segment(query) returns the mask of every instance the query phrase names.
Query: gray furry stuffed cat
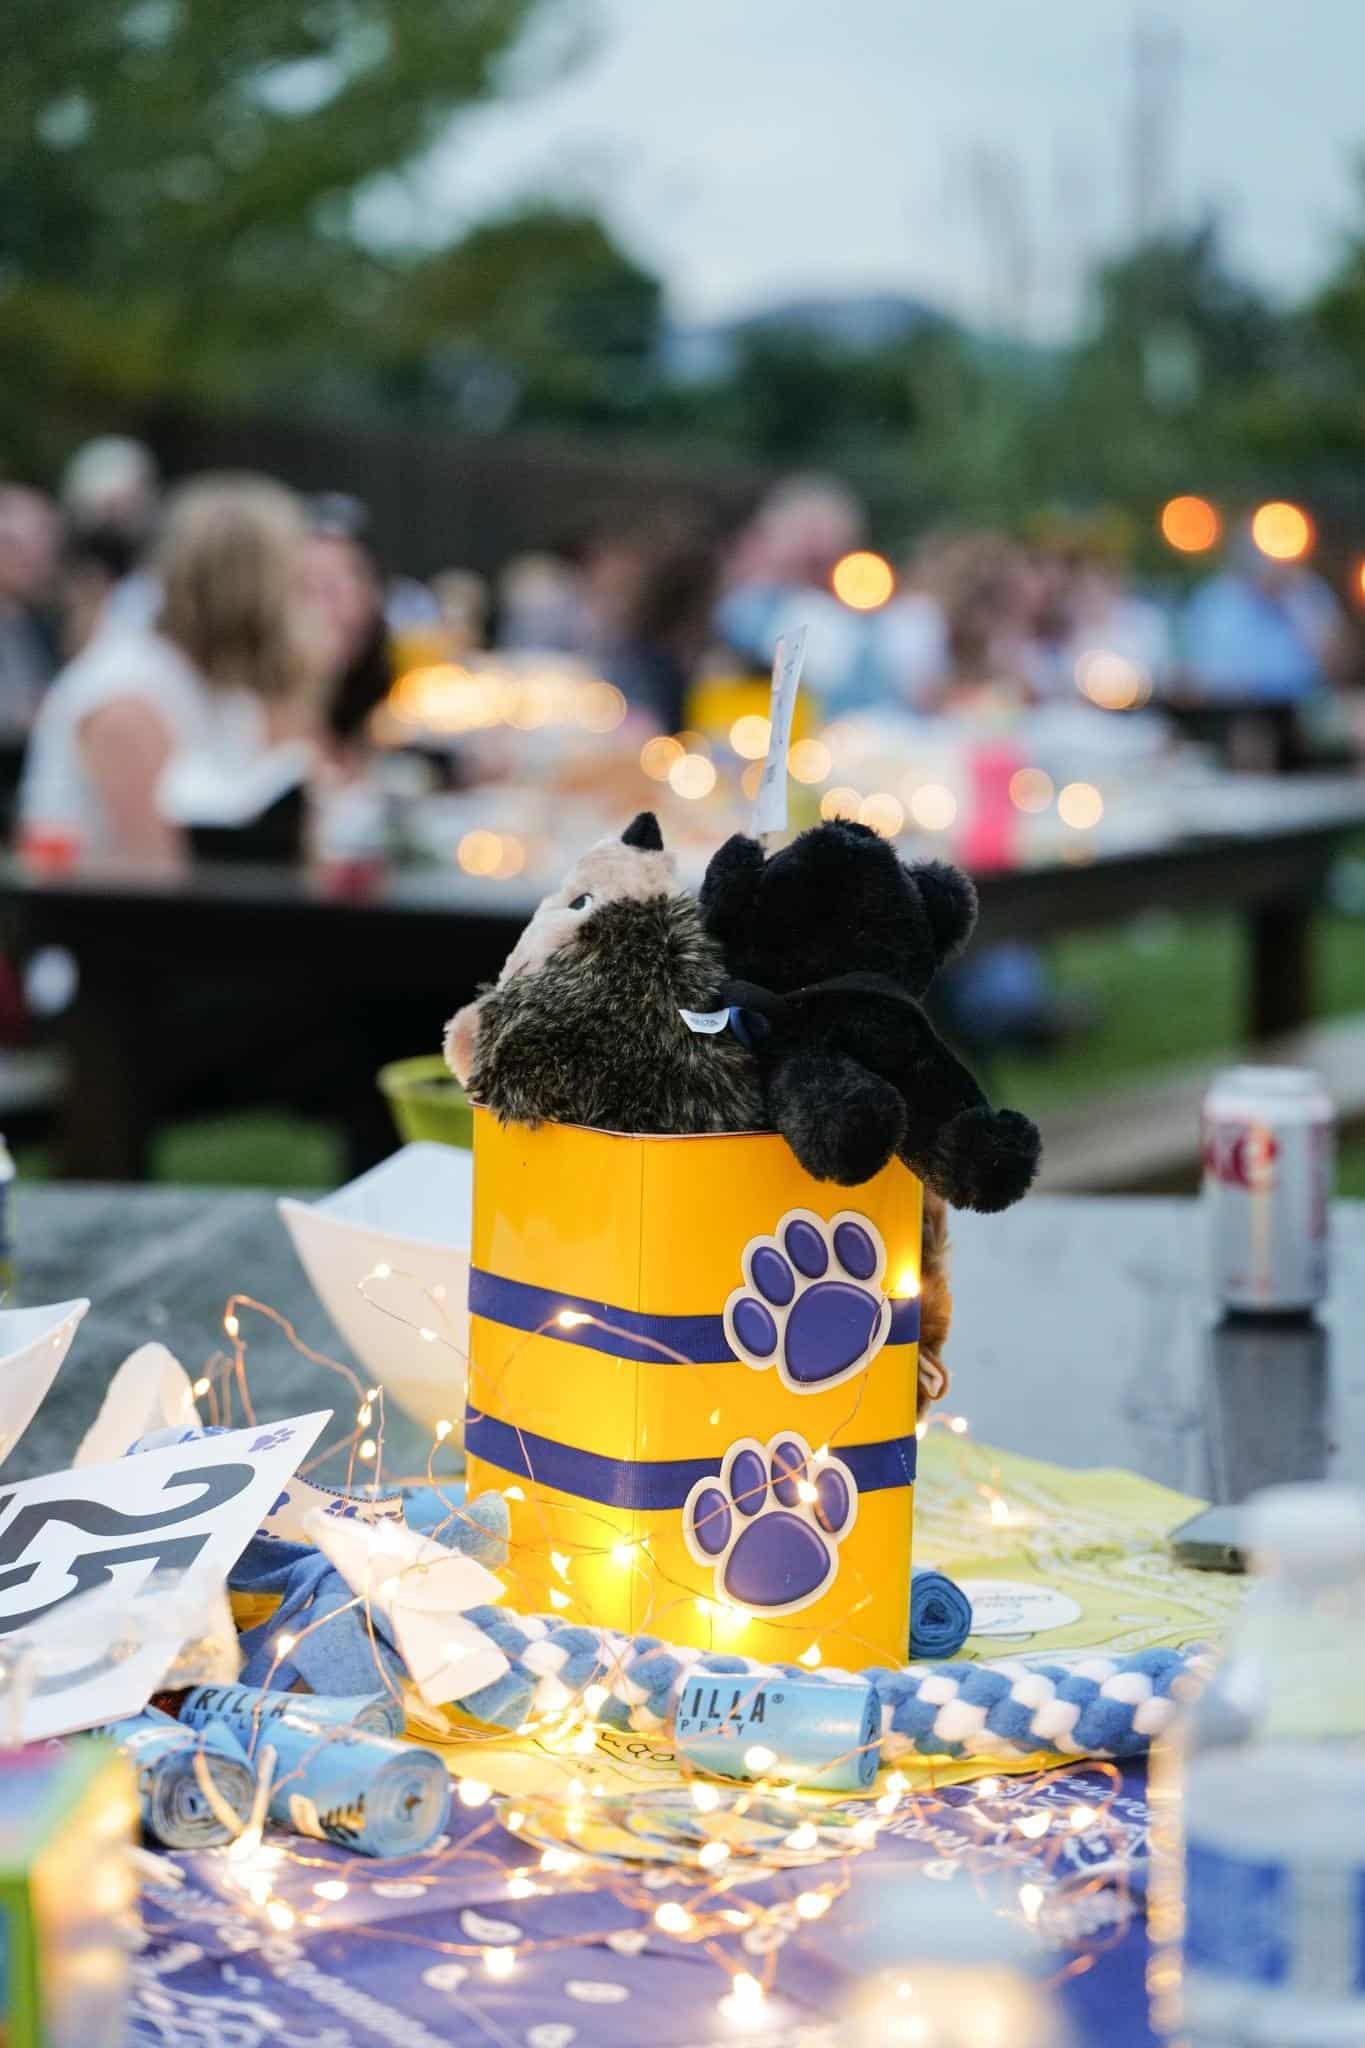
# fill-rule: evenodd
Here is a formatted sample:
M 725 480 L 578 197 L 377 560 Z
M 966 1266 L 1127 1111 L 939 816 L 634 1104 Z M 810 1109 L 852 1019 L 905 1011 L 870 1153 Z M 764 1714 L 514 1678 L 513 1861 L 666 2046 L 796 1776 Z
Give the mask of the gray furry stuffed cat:
M 762 1129 L 763 1110 L 752 1056 L 730 1032 L 695 1033 L 679 1012 L 714 1010 L 725 971 L 720 947 L 704 931 L 697 902 L 682 889 L 653 813 L 644 812 L 617 838 L 603 839 L 580 859 L 559 889 L 542 901 L 497 980 L 451 1019 L 444 1038 L 447 1062 L 473 1097 L 506 1121 L 552 1121 L 644 1134 L 719 1132 Z

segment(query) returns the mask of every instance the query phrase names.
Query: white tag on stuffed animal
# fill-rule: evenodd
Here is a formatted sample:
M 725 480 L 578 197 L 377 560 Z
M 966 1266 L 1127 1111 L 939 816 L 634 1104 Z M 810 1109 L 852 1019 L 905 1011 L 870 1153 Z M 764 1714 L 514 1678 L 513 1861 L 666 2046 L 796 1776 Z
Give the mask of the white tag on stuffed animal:
M 730 1013 L 728 1007 L 710 1012 L 700 1012 L 680 1007 L 678 1013 L 692 1033 L 700 1035 L 718 1035 L 726 1029 Z
M 807 628 L 803 625 L 793 633 L 778 640 L 774 659 L 770 704 L 770 737 L 754 808 L 753 834 L 760 839 L 787 830 L 787 766 L 795 702 L 805 655 Z

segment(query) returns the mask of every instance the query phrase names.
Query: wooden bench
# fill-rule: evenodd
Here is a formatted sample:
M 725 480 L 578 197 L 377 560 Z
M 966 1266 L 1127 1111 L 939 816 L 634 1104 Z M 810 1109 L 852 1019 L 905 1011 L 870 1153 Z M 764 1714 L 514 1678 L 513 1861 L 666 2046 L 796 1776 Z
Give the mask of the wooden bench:
M 1198 1183 L 1200 1171 L 1200 1108 L 1212 1077 L 1236 1063 L 1235 1056 L 1225 1056 L 1103 1091 L 1038 1116 L 1045 1146 L 1038 1187 L 1049 1193 L 1114 1192 L 1185 1192 Z M 1314 1026 L 1256 1048 L 1255 1064 L 1308 1067 L 1320 1076 L 1345 1128 L 1365 1124 L 1365 1017 L 1352 1017 Z

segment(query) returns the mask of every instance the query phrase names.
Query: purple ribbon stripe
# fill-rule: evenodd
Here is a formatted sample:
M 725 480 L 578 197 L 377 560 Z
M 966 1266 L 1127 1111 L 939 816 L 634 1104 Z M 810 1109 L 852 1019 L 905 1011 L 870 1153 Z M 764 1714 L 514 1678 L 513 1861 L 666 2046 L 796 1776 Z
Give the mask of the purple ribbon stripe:
M 609 1304 L 548 1290 L 473 1268 L 470 1273 L 469 1306 L 471 1314 L 516 1330 L 533 1333 L 635 1362 L 710 1364 L 729 1363 L 735 1359 L 720 1315 L 648 1315 Z M 892 1299 L 888 1343 L 910 1343 L 918 1339 L 920 1323 L 919 1300 Z M 591 1319 L 564 1326 L 557 1319 L 566 1312 Z

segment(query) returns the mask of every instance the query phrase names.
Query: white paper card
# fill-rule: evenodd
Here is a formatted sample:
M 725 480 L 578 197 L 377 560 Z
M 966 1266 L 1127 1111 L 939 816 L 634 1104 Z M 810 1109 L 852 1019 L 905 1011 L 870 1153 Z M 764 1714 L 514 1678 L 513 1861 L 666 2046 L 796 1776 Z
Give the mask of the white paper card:
M 788 775 L 787 768 L 794 709 L 806 648 L 807 628 L 803 625 L 778 641 L 774 659 L 770 703 L 770 738 L 757 793 L 754 812 L 754 835 L 760 837 L 785 831 L 787 824 Z
M 332 1519 L 317 1512 L 307 1518 L 308 1533 L 351 1588 L 380 1616 L 422 1697 L 433 1706 L 464 1698 L 501 1677 L 509 1668 L 507 1658 L 481 1631 L 463 1618 L 469 1608 L 499 1601 L 504 1587 L 482 1564 L 398 1523 L 369 1524 Z
M 159 1448 L 115 1462 L 42 1477 L 0 1490 L 0 1652 L 11 1665 L 34 1628 L 40 1632 L 31 1662 L 36 1671 L 22 1724 L 26 1741 L 68 1732 L 141 1711 L 180 1645 L 163 1637 L 142 1644 L 134 1607 L 155 1574 L 186 1573 L 221 1581 L 331 1417 L 328 1411 Z M 82 1595 L 110 1583 L 120 1590 L 129 1619 L 127 1654 L 81 1640 L 77 1614 L 59 1656 L 41 1642 L 53 1634 L 47 1619 Z

